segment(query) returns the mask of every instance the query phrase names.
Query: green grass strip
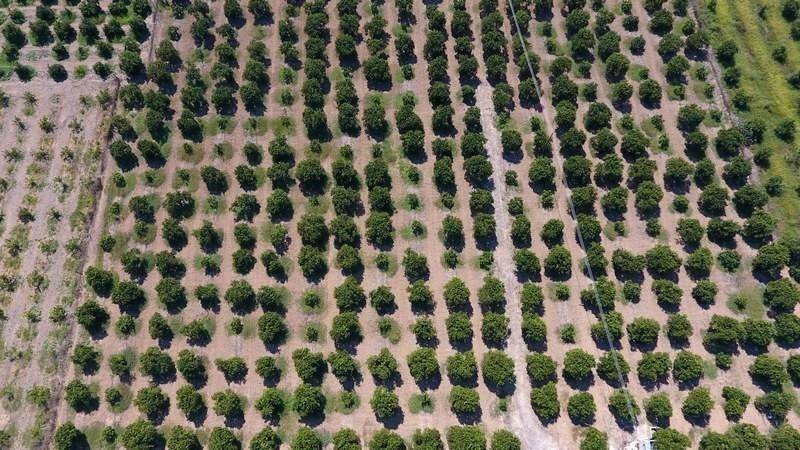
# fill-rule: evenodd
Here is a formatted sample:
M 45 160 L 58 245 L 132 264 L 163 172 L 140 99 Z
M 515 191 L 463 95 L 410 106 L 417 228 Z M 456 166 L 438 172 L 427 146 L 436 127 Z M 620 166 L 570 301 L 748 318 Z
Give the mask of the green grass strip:
M 773 149 L 770 167 L 766 170 L 765 177 L 782 176 L 786 186 L 783 195 L 771 201 L 771 210 L 779 220 L 779 234 L 797 233 L 800 226 L 800 200 L 795 190 L 798 184 L 797 170 L 787 163 L 785 156 L 795 150 L 793 145 L 784 143 L 775 137 L 773 130 L 780 121 L 797 116 L 798 93 L 788 84 L 787 76 L 800 65 L 800 47 L 791 40 L 788 26 L 773 5 L 768 7 L 762 20 L 758 13 L 764 0 L 749 2 L 733 0 L 719 0 L 714 13 L 704 8 L 703 15 L 710 26 L 713 46 L 727 39 L 733 39 L 738 46 L 737 65 L 742 74 L 740 87 L 751 99 L 749 111 L 738 112 L 743 119 L 760 118 L 767 123 L 767 131 L 762 146 Z M 787 48 L 787 61 L 784 66 L 772 59 L 772 48 L 769 43 L 782 42 Z

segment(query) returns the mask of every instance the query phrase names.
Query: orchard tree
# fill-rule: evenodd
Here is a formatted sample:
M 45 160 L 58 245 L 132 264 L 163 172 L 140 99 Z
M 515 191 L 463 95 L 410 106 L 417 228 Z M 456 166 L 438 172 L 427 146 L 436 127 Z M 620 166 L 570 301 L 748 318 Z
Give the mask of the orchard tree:
M 790 262 L 790 255 L 788 249 L 783 245 L 779 243 L 766 244 L 760 248 L 752 262 L 754 272 L 767 275 L 775 279 L 779 278 L 780 270 Z
M 352 344 L 360 342 L 363 336 L 356 312 L 346 311 L 334 317 L 330 333 L 331 337 L 337 345 L 343 345 Z
M 552 358 L 542 353 L 534 353 L 527 356 L 526 361 L 526 369 L 531 381 L 535 385 L 540 385 L 556 379 L 556 364 Z
M 606 433 L 600 431 L 593 427 L 588 427 L 580 446 L 580 450 L 606 450 L 608 447 L 608 438 Z
M 454 385 L 469 385 L 475 382 L 478 375 L 478 365 L 475 359 L 475 354 L 471 352 L 458 352 L 447 358 L 446 368 L 447 372 L 447 376 Z
M 668 354 L 664 352 L 651 352 L 643 355 L 637 366 L 637 373 L 640 380 L 644 383 L 653 384 L 664 380 L 671 369 L 671 362 Z
M 389 350 L 384 347 L 378 354 L 368 358 L 367 363 L 368 368 L 372 376 L 377 380 L 385 383 L 397 375 L 397 369 L 398 365 L 396 360 Z
M 699 245 L 700 241 L 704 235 L 705 231 L 702 225 L 697 219 L 687 218 L 681 218 L 678 222 L 677 232 L 685 245 L 693 247 Z
M 771 420 L 778 423 L 783 422 L 793 407 L 796 401 L 792 394 L 788 392 L 773 391 L 765 394 L 755 399 L 754 405 L 758 411 L 765 415 Z
M 304 383 L 312 383 L 317 384 L 321 379 L 327 367 L 322 353 L 317 353 L 305 348 L 295 349 L 292 355 L 292 361 L 298 376 Z
M 242 446 L 239 440 L 230 429 L 222 427 L 214 427 L 208 435 L 208 441 L 207 445 L 209 450 L 229 450 L 238 449 Z
M 762 382 L 773 388 L 778 388 L 789 379 L 786 369 L 783 362 L 775 357 L 761 354 L 757 356 L 749 368 L 749 374 L 757 381 Z
M 155 382 L 163 381 L 174 375 L 176 370 L 175 365 L 171 357 L 165 352 L 156 347 L 149 347 L 145 352 L 140 355 L 139 360 L 139 365 L 141 373 L 146 376 L 151 377 Z
M 519 450 L 522 448 L 520 439 L 513 433 L 504 429 L 500 429 L 493 433 L 490 441 L 492 450 Z
M 200 450 L 202 447 L 196 434 L 189 428 L 181 426 L 175 426 L 170 431 L 166 441 L 166 445 L 169 450 Z
M 78 380 L 74 380 L 67 384 L 64 390 L 64 398 L 68 405 L 74 410 L 79 413 L 88 413 L 97 409 L 99 405 L 99 398 L 92 388 L 92 387 Z
M 369 450 L 405 450 L 406 445 L 401 436 L 394 432 L 385 429 L 381 429 L 376 433 L 373 436 L 368 445 Z
M 677 254 L 666 245 L 657 245 L 646 252 L 645 256 L 646 260 L 646 265 L 648 269 L 655 274 L 660 275 L 668 275 L 675 272 L 681 266 L 681 261 Z
M 373 412 L 378 420 L 385 420 L 396 414 L 399 408 L 399 401 L 397 396 L 398 395 L 384 387 L 380 386 L 374 390 L 370 403 Z
M 545 423 L 550 423 L 556 420 L 560 411 L 560 407 L 555 383 L 549 382 L 539 387 L 532 388 L 530 400 L 532 408 L 540 420 Z
M 409 371 L 414 379 L 419 383 L 439 377 L 439 367 L 436 355 L 435 350 L 431 348 L 420 348 L 407 355 L 407 362 Z
M 489 386 L 500 388 L 508 385 L 513 382 L 513 360 L 502 351 L 494 350 L 490 350 L 484 354 L 481 364 L 481 369 L 484 379 Z
M 150 421 L 143 419 L 139 419 L 125 427 L 120 436 L 120 441 L 126 449 L 136 449 L 157 448 L 162 441 L 163 438 L 155 427 Z
M 566 379 L 573 381 L 579 381 L 587 379 L 592 375 L 592 370 L 595 368 L 596 364 L 594 357 L 581 349 L 572 349 L 565 354 L 564 365 L 562 373 Z
M 284 342 L 288 334 L 288 328 L 283 319 L 278 313 L 269 311 L 262 315 L 257 322 L 258 336 L 266 346 L 276 346 Z
M 510 334 L 509 321 L 508 317 L 501 313 L 488 312 L 484 314 L 481 326 L 481 332 L 484 342 L 491 347 L 503 347 Z
M 766 306 L 777 312 L 789 312 L 793 311 L 795 306 L 800 300 L 800 290 L 789 278 L 782 278 L 775 280 L 771 280 L 767 282 L 766 287 L 763 293 L 763 301 Z
M 139 411 L 145 416 L 152 420 L 156 420 L 164 416 L 168 413 L 170 404 L 169 398 L 160 388 L 151 386 L 141 389 L 137 394 L 134 400 L 134 403 Z
M 571 274 L 571 268 L 572 264 L 570 251 L 560 245 L 555 245 L 550 251 L 544 261 L 544 266 L 545 272 L 549 277 L 558 279 L 563 278 L 568 278 Z
M 475 389 L 461 386 L 455 386 L 450 390 L 449 399 L 450 407 L 453 412 L 458 415 L 472 415 L 477 414 L 480 410 L 480 400 L 478 392 Z
M 501 311 L 505 305 L 505 288 L 503 283 L 498 279 L 490 275 L 489 275 L 484 278 L 482 287 L 478 291 L 478 302 L 484 309 L 494 311 Z M 469 291 L 466 291 L 467 294 L 464 300 L 468 300 Z M 465 285 L 463 289 L 467 289 Z
M 710 391 L 706 388 L 696 388 L 691 390 L 685 400 L 681 409 L 687 420 L 693 421 L 706 420 L 714 404 L 714 402 L 710 395 Z
M 671 428 L 661 428 L 653 431 L 653 445 L 655 448 L 664 449 L 681 450 L 689 448 L 691 441 L 687 436 Z
M 765 349 L 773 340 L 775 333 L 772 321 L 748 318 L 741 323 L 741 340 L 744 344 L 748 344 L 757 348 Z
M 673 362 L 672 374 L 675 379 L 681 383 L 686 384 L 694 383 L 703 377 L 703 360 L 697 355 L 688 351 L 681 351 L 676 356 Z
M 361 449 L 361 441 L 357 433 L 353 429 L 347 428 L 342 428 L 333 435 L 333 446 L 335 450 L 352 450 Z
M 187 349 L 179 351 L 176 364 L 177 370 L 188 382 L 196 384 L 202 383 L 206 380 L 207 376 L 205 364 L 201 358 L 191 351 Z
M 609 398 L 609 402 L 608 406 L 611 413 L 619 420 L 626 423 L 632 423 L 640 413 L 640 409 L 632 395 L 625 389 L 617 389 Z
M 114 287 L 114 278 L 112 272 L 94 266 L 90 266 L 86 271 L 85 276 L 86 283 L 90 286 L 97 295 L 102 297 L 106 297 L 111 294 Z
M 360 375 L 360 369 L 356 360 L 345 351 L 341 350 L 337 350 L 328 355 L 327 359 L 331 372 L 340 382 L 344 382 L 357 379 Z
M 66 422 L 57 428 L 53 437 L 53 445 L 56 450 L 69 450 L 77 448 L 88 448 L 88 442 L 84 433 L 80 430 L 71 422 Z
M 652 348 L 656 345 L 660 331 L 660 325 L 656 320 L 644 317 L 638 317 L 628 324 L 626 329 L 631 343 L 639 346 Z
M 592 395 L 587 392 L 582 392 L 571 396 L 568 401 L 567 408 L 567 413 L 574 424 L 584 424 L 593 422 L 596 410 L 596 406 Z
M 323 414 L 326 402 L 325 397 L 319 387 L 306 384 L 302 384 L 294 390 L 294 402 L 293 404 L 295 411 L 303 420 Z
M 673 410 L 668 396 L 664 393 L 656 393 L 649 397 L 644 403 L 644 408 L 648 419 L 652 421 L 655 424 L 663 425 L 668 423 L 673 414 Z
M 780 345 L 785 346 L 789 346 L 799 341 L 800 339 L 800 318 L 793 314 L 784 313 L 776 315 L 774 324 L 775 332 L 775 341 Z

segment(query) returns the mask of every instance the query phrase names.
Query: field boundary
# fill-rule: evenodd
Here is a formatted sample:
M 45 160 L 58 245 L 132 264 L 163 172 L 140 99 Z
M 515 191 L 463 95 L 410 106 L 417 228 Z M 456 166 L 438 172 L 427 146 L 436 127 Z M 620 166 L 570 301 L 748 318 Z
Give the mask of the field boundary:
M 93 185 L 95 191 L 99 194 L 87 216 L 89 222 L 91 226 L 87 228 L 81 240 L 79 263 L 77 268 L 76 285 L 74 296 L 74 306 L 81 300 L 86 289 L 84 282 L 84 269 L 89 258 L 96 253 L 99 240 L 98 232 L 102 229 L 102 214 L 97 213 L 104 207 L 107 190 L 103 188 L 105 182 L 108 177 L 107 171 L 109 167 L 113 167 L 109 162 L 109 146 L 113 135 L 111 125 L 109 120 L 107 129 L 102 135 L 100 166 Z M 36 449 L 50 449 L 50 444 L 62 408 L 63 398 L 63 391 L 66 379 L 66 370 L 71 362 L 67 355 L 74 346 L 77 337 L 76 328 L 76 320 L 74 315 L 68 315 L 66 321 L 68 328 L 66 344 L 59 349 L 56 360 L 60 362 L 53 377 L 54 382 L 50 383 L 51 392 L 50 407 L 44 435 Z M 109 108 L 107 112 L 110 120 L 116 110 L 121 84 L 120 78 L 114 74 L 114 90 Z

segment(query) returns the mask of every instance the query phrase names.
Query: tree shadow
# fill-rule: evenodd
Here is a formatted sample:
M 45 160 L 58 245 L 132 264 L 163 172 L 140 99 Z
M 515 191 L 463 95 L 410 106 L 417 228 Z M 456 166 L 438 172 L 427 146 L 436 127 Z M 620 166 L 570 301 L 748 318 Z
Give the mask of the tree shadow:
M 517 164 L 521 162 L 524 156 L 524 152 L 520 149 L 515 151 L 503 151 L 502 153 L 503 159 L 511 163 Z
M 619 113 L 623 114 L 630 114 L 632 111 L 632 103 L 628 100 L 623 101 L 612 101 L 612 105 Z
M 704 427 L 708 426 L 709 420 L 709 415 L 694 415 L 684 414 L 684 418 L 691 424 L 695 426 Z
M 631 432 L 634 430 L 634 422 L 630 420 L 622 415 L 618 414 L 613 414 L 616 423 L 619 428 L 626 431 Z
M 498 245 L 498 240 L 495 233 L 493 236 L 476 240 L 476 246 L 478 250 L 485 251 L 492 251 L 496 249 Z
M 398 408 L 395 413 L 388 417 L 384 418 L 376 419 L 387 429 L 396 430 L 403 424 L 405 417 L 404 413 L 401 408 Z
M 662 428 L 666 428 L 670 426 L 670 418 L 668 417 L 665 418 L 653 416 L 655 415 L 648 413 L 647 412 L 646 416 L 649 421 L 653 424 L 657 426 Z
M 373 90 L 371 91 L 387 92 L 391 91 L 392 87 L 392 81 L 380 81 L 368 80 L 367 85 L 368 89 Z
M 359 339 L 354 339 L 347 341 L 342 341 L 334 342 L 334 346 L 337 350 L 341 350 L 353 355 L 357 354 L 357 347 L 364 339 L 358 338 Z
M 356 386 L 360 385 L 363 380 L 361 373 L 357 373 L 346 379 L 341 379 L 339 380 L 344 390 L 349 391 L 353 391 Z
M 423 391 L 434 390 L 438 389 L 441 384 L 442 378 L 441 372 L 437 371 L 437 373 L 430 377 L 426 379 L 419 380 L 415 380 L 415 384 Z
M 612 387 L 617 388 L 621 388 L 623 385 L 618 378 L 615 372 L 612 376 L 608 377 L 599 376 L 605 383 Z M 623 373 L 622 380 L 623 378 L 623 382 L 627 383 L 628 379 L 628 375 Z
M 583 378 L 579 379 L 569 379 L 565 376 L 564 379 L 568 386 L 576 390 L 585 391 L 587 390 L 595 384 L 595 378 L 593 374 L 589 374 L 589 375 Z
M 482 410 L 479 404 L 477 410 L 471 413 L 455 413 L 457 419 L 459 423 L 467 425 L 473 425 L 482 423 Z
M 532 282 L 538 283 L 542 281 L 542 277 L 540 272 L 525 272 L 517 270 L 515 274 L 517 281 L 521 283 Z
M 671 347 L 675 349 L 684 349 L 688 347 L 689 346 L 689 342 L 688 338 L 680 339 L 673 338 L 667 337 L 668 341 L 669 342 Z
M 652 391 L 657 388 L 667 383 L 668 381 L 668 373 L 661 374 L 654 380 L 644 379 L 640 376 L 638 377 L 639 381 L 643 388 L 648 391 Z
M 244 414 L 242 413 L 238 413 L 224 417 L 224 425 L 230 428 L 239 429 L 243 427 L 245 423 Z
M 107 330 L 104 325 L 99 325 L 86 330 L 89 334 L 92 340 L 97 341 L 101 340 L 108 336 Z
M 386 388 L 392 390 L 403 385 L 404 384 L 402 378 L 399 373 L 396 372 L 388 378 L 384 380 L 378 379 L 373 376 L 373 381 L 376 386 L 381 386 Z
M 685 381 L 676 380 L 678 385 L 679 389 L 684 390 L 692 389 L 700 385 L 699 384 L 700 378 L 695 378 L 697 379 L 693 379 Z
M 326 417 L 325 412 L 321 412 L 304 418 L 300 418 L 299 421 L 305 425 L 309 427 L 316 427 L 320 425 L 325 421 Z
M 752 343 L 746 342 L 740 342 L 739 346 L 742 351 L 744 351 L 747 355 L 754 356 L 763 354 L 768 352 L 768 348 L 765 346 L 756 345 Z

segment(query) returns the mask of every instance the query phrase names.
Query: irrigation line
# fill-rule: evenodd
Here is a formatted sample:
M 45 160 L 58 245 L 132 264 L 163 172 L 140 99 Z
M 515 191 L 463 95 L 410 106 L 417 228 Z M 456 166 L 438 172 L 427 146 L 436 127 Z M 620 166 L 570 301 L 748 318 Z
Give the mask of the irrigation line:
M 594 292 L 595 301 L 606 339 L 612 358 L 619 383 L 625 394 L 626 406 L 631 420 L 635 428 L 640 425 L 631 400 L 631 395 L 627 388 L 627 384 L 623 375 L 618 358 L 618 353 L 614 344 L 606 318 L 605 313 L 596 288 L 596 280 L 588 260 L 588 255 L 577 218 L 576 212 L 571 199 L 568 195 L 567 200 L 571 217 L 574 222 L 578 239 L 578 243 L 584 255 L 584 264 L 587 275 L 591 281 L 591 287 Z M 508 0 L 511 11 L 511 15 L 518 35 L 522 43 L 522 47 L 527 66 L 534 84 L 540 104 L 544 97 L 538 80 L 532 66 L 527 49 L 527 41 L 521 31 L 516 15 L 513 0 Z M 556 150 L 553 154 L 558 164 L 563 163 L 559 154 Z M 542 113 L 545 117 L 545 123 L 548 124 L 546 108 L 542 104 Z M 569 190 L 568 184 L 562 180 L 564 187 Z

